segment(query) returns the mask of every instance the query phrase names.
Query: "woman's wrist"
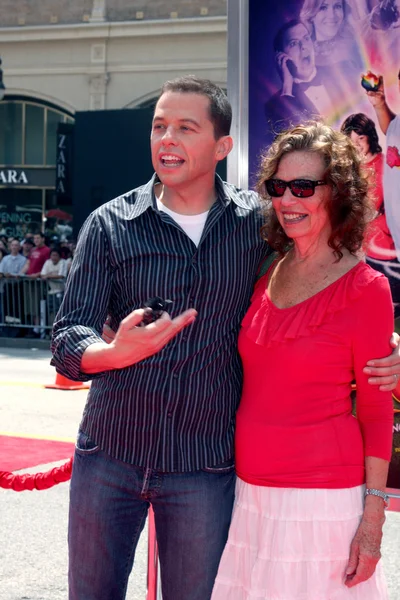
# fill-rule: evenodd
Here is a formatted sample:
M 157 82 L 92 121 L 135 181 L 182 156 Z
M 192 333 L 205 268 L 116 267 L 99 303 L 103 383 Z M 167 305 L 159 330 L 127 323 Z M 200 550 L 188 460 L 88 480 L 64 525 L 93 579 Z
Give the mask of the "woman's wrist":
M 363 516 L 363 520 L 364 520 L 372 525 L 382 525 L 385 521 L 385 504 L 382 498 L 375 496 L 369 495 L 365 497 L 365 502 Z

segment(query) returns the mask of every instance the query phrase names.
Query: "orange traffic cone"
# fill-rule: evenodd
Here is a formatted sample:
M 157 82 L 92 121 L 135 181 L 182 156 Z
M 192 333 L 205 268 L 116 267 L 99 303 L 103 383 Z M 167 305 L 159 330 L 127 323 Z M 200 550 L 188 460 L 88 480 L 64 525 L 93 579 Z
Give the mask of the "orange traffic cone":
M 84 383 L 71 380 L 60 374 L 56 372 L 56 379 L 54 384 L 46 384 L 44 387 L 47 389 L 74 390 L 80 390 L 89 389 L 90 385 Z

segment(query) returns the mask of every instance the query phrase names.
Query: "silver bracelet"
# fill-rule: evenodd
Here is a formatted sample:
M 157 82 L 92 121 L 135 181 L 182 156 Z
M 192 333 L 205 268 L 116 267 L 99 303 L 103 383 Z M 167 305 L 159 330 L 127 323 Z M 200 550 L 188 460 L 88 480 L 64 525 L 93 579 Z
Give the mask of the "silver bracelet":
M 384 492 L 383 491 L 371 488 L 367 488 L 364 493 L 364 499 L 367 495 L 371 495 L 379 497 L 384 501 L 385 507 L 386 509 L 389 505 L 389 496 Z

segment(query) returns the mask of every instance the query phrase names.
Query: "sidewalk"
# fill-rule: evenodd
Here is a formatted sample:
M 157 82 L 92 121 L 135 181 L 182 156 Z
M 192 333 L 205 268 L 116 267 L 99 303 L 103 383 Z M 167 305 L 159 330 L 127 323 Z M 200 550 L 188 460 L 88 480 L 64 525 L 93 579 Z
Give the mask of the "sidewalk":
M 67 600 L 67 524 L 69 483 L 63 483 L 48 490 L 19 493 L 0 489 L 0 600 Z M 55 371 L 49 364 L 51 354 L 45 350 L 0 348 L 0 435 L 5 433 L 21 436 L 33 436 L 45 439 L 61 439 L 74 441 L 86 398 L 87 391 L 69 391 L 47 390 L 40 387 L 46 383 L 54 383 Z M 146 600 L 147 550 L 147 529 L 140 539 L 135 567 L 130 579 L 127 600 Z M 30 473 L 47 470 L 65 461 L 25 469 Z

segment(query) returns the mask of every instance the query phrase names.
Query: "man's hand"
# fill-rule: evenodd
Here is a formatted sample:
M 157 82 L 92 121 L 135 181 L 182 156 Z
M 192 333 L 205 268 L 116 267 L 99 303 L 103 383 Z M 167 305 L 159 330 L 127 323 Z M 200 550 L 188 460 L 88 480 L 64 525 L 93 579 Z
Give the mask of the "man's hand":
M 374 108 L 378 108 L 382 107 L 386 105 L 385 93 L 383 77 L 379 75 L 379 83 L 378 87 L 376 91 L 367 91 L 366 94 L 371 104 Z
M 395 389 L 398 383 L 400 372 L 400 338 L 397 333 L 393 333 L 389 343 L 394 349 L 391 355 L 387 357 L 379 359 L 375 359 L 367 362 L 367 366 L 362 370 L 369 375 L 373 375 L 367 381 L 372 385 L 378 385 L 381 391 L 391 391 Z
M 282 90 L 281 95 L 292 95 L 293 91 L 293 87 L 294 79 L 292 74 L 289 68 L 289 64 L 288 64 L 291 60 L 289 56 L 283 52 L 278 52 L 276 55 L 277 66 L 280 73 L 283 84 L 282 85 Z
M 129 314 L 120 324 L 113 340 L 106 344 L 100 343 L 95 343 L 89 346 L 82 355 L 81 366 L 82 372 L 89 374 L 109 370 L 125 368 L 137 363 L 157 353 L 183 329 L 195 321 L 197 313 L 194 309 L 189 309 L 173 319 L 165 311 L 160 319 L 144 327 L 138 327 L 143 317 L 144 309 L 138 309 Z

